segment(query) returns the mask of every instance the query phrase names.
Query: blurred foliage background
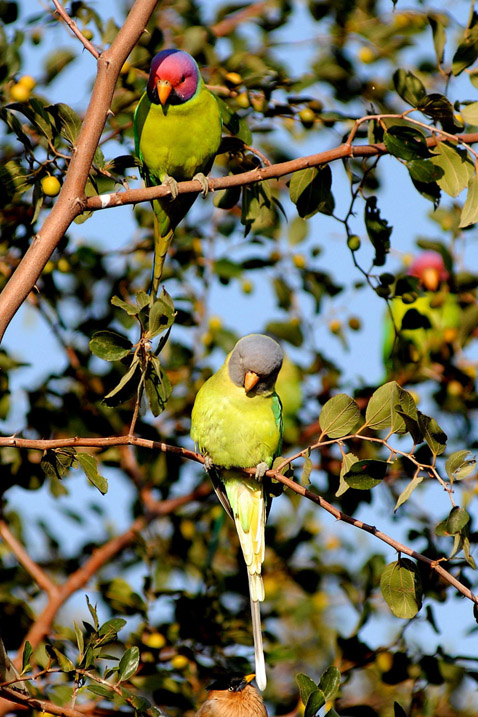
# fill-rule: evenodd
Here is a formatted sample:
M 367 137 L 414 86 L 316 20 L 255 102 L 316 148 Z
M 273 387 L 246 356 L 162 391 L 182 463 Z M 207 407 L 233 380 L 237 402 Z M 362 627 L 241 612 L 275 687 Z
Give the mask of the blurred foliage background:
M 264 155 L 272 164 L 338 146 L 364 115 L 401 115 L 359 124 L 353 144 L 384 142 L 390 156 L 348 160 L 273 181 L 217 193 L 197 203 L 177 230 L 165 267 L 163 307 L 172 330 L 151 336 L 160 351 L 135 426 L 136 436 L 190 448 L 189 414 L 199 385 L 216 369 L 241 333 L 267 331 L 282 341 L 288 356 L 278 386 L 285 412 L 285 457 L 318 441 L 320 409 L 335 393 L 347 392 L 363 410 L 377 386 L 395 379 L 448 434 L 445 456 L 422 440 L 415 453 L 420 464 L 436 463 L 444 476 L 444 458 L 453 451 L 464 450 L 471 469 L 455 488 L 455 503 L 467 510 L 466 526 L 443 528 L 452 507 L 438 482 L 428 477 L 395 513 L 397 500 L 414 476 L 415 466 L 397 456 L 376 489 L 338 491 L 342 455 L 337 444 L 312 452 L 301 479 L 344 512 L 374 524 L 432 559 L 449 558 L 443 565 L 473 591 L 477 585 L 472 556 L 476 542 L 476 473 L 472 469 L 476 447 L 478 286 L 475 156 L 468 145 L 457 148 L 453 136 L 478 129 L 478 17 L 472 4 L 395 3 L 364 0 L 290 2 L 278 0 L 240 4 L 162 1 L 120 74 L 110 116 L 86 186 L 88 196 L 133 186 L 139 177 L 132 153 L 132 115 L 145 85 L 151 57 L 165 45 L 188 50 L 197 60 L 207 83 L 224 104 L 227 132 L 241 139 L 216 159 L 213 174 L 239 173 L 258 165 Z M 12 553 L 6 535 L 14 536 L 50 579 L 62 586 L 104 546 L 119 545 L 57 611 L 23 666 L 60 668 L 35 681 L 33 693 L 58 704 L 112 705 L 124 713 L 151 713 L 150 702 L 169 715 L 193 715 L 215 670 L 250 671 L 251 645 L 247 581 L 234 528 L 206 486 L 184 503 L 167 507 L 167 500 L 187 495 L 206 480 L 200 467 L 173 454 L 123 446 L 75 453 L 4 448 L 0 450 L 2 503 L 0 558 L 0 633 L 12 657 L 32 631 L 46 605 L 45 591 Z M 296 715 L 303 709 L 294 675 L 303 671 L 316 682 L 331 663 L 341 671 L 341 689 L 325 708 L 344 716 L 475 715 L 477 671 L 473 607 L 432 571 L 418 563 L 424 606 L 411 621 L 392 616 L 380 592 L 380 576 L 395 551 L 350 527 L 334 522 L 316 506 L 288 491 L 275 500 L 266 533 L 264 628 L 269 683 L 265 697 L 271 715 Z M 151 327 L 143 313 L 152 260 L 152 212 L 147 204 L 80 217 L 49 262 L 28 302 L 30 324 L 14 322 L 0 355 L 0 414 L 3 435 L 14 433 L 30 439 L 119 436 L 129 433 L 141 371 L 131 373 L 131 348 Z M 0 154 L 1 287 L 7 282 L 52 205 L 65 174 L 95 75 L 95 61 L 48 7 L 6 0 L 0 3 Z M 76 0 L 65 7 L 82 32 L 100 50 L 109 46 L 129 8 Z M 432 250 L 443 259 L 444 272 L 432 290 L 409 271 L 415 256 Z M 114 359 L 105 364 L 89 347 L 94 333 L 114 330 Z M 359 459 L 388 459 L 382 444 L 350 439 L 348 446 Z M 426 147 L 427 125 L 449 133 L 436 150 Z M 122 682 L 126 693 L 119 694 L 74 669 Z M 15 350 L 14 335 L 33 331 L 28 352 Z M 66 101 L 74 78 L 84 105 Z M 393 220 L 383 208 L 384 196 L 393 197 Z M 404 121 L 401 114 L 411 108 L 420 125 Z M 409 434 L 392 445 L 412 450 Z M 78 463 L 94 486 L 73 470 Z M 303 461 L 295 462 L 299 482 Z M 450 322 L 442 313 L 452 304 Z

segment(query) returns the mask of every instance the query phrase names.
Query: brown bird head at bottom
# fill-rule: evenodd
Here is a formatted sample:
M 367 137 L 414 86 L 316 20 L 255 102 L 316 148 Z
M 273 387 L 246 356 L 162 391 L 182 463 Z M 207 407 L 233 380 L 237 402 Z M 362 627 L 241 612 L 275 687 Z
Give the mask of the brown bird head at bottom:
M 208 697 L 196 714 L 196 717 L 267 717 L 267 712 L 259 692 L 250 684 L 255 676 L 254 674 L 243 676 L 238 674 L 221 676 L 208 686 Z

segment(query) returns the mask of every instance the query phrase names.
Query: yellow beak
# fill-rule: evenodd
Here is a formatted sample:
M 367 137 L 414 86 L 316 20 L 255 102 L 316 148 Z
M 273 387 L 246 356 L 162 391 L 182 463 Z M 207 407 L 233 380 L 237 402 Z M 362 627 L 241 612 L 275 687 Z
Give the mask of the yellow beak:
M 166 80 L 159 80 L 157 83 L 157 87 L 159 100 L 162 106 L 166 103 L 171 92 L 172 88 L 171 84 Z
M 255 673 L 251 673 L 253 674 L 246 675 L 244 678 L 244 681 L 249 684 L 255 677 Z
M 244 385 L 246 393 L 252 390 L 256 385 L 260 379 L 259 375 L 252 371 L 249 371 L 245 374 Z

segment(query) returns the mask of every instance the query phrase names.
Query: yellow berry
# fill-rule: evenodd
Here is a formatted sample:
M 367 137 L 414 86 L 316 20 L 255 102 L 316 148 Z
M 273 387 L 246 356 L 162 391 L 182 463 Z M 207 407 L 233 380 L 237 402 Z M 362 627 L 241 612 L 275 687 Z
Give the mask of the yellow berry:
M 171 663 L 172 667 L 177 670 L 183 670 L 189 663 L 188 658 L 183 655 L 178 654 L 172 658 Z
M 52 272 L 54 270 L 55 266 L 54 262 L 51 260 L 49 260 L 46 264 L 43 270 L 44 275 L 45 274 L 48 274 Z
M 57 266 L 58 270 L 63 273 L 67 273 L 70 271 L 71 267 L 69 262 L 65 257 L 61 257 L 58 261 Z
M 299 113 L 299 117 L 302 124 L 305 128 L 309 128 L 313 126 L 315 119 L 315 112 L 309 107 L 307 107 L 302 109 Z
M 87 28 L 82 31 L 82 33 L 83 35 L 86 40 L 91 41 L 93 38 L 93 32 L 89 29 Z
M 195 525 L 194 521 L 184 519 L 181 523 L 180 528 L 182 536 L 187 540 L 191 540 L 194 536 L 196 532 Z
M 48 175 L 41 180 L 41 187 L 44 194 L 52 197 L 57 196 L 61 188 L 60 182 L 56 177 Z
M 236 72 L 227 72 L 225 76 L 226 81 L 231 84 L 238 85 L 242 82 L 242 78 L 240 74 Z
M 247 109 L 250 105 L 249 97 L 247 92 L 240 92 L 235 99 L 236 103 L 239 107 L 243 109 Z
M 461 395 L 463 391 L 463 388 L 461 383 L 460 382 L 456 380 L 451 380 L 447 386 L 447 391 L 450 396 L 456 397 Z
M 120 72 L 120 74 L 127 74 L 129 71 L 131 67 L 131 66 L 127 59 L 122 66 Z
M 356 251 L 360 248 L 361 244 L 361 242 L 360 238 L 356 235 L 350 235 L 347 240 L 347 244 L 348 248 L 352 251 Z
M 339 334 L 342 328 L 342 324 L 340 320 L 336 319 L 329 321 L 329 329 L 331 333 L 335 334 Z
M 393 655 L 388 652 L 381 652 L 377 655 L 376 662 L 377 666 L 381 672 L 385 672 L 389 671 L 392 667 L 393 663 Z
M 19 82 L 12 86 L 10 90 L 10 95 L 12 100 L 18 102 L 26 102 L 29 100 L 31 93 L 30 89 L 25 85 Z
M 34 88 L 36 86 L 36 82 L 34 78 L 32 76 L 28 75 L 24 75 L 19 78 L 18 83 L 19 84 L 25 87 L 31 92 Z
M 362 63 L 366 64 L 370 64 L 376 60 L 376 54 L 369 46 L 365 46 L 360 49 L 358 53 L 358 57 Z
M 241 287 L 244 294 L 249 294 L 252 292 L 253 288 L 253 284 L 250 280 L 244 279 L 241 283 Z
M 398 28 L 400 29 L 404 29 L 408 27 L 410 23 L 410 16 L 404 13 L 397 13 L 394 17 L 394 25 Z
M 223 324 L 222 319 L 218 316 L 214 315 L 210 317 L 209 322 L 209 329 L 213 332 L 218 331 L 222 328 Z
M 293 258 L 293 262 L 295 267 L 299 269 L 304 269 L 306 265 L 306 261 L 304 255 L 300 254 L 294 254 L 292 258 Z
M 354 316 L 353 316 L 349 318 L 348 323 L 350 329 L 354 331 L 358 331 L 361 327 L 361 322 L 359 318 Z
M 142 642 L 148 647 L 155 649 L 159 649 L 163 648 L 166 644 L 166 639 L 161 633 L 157 632 L 152 633 L 143 635 Z
M 447 343 L 451 343 L 456 340 L 456 339 L 458 335 L 458 330 L 454 327 L 449 327 L 444 330 L 443 337 L 445 342 Z

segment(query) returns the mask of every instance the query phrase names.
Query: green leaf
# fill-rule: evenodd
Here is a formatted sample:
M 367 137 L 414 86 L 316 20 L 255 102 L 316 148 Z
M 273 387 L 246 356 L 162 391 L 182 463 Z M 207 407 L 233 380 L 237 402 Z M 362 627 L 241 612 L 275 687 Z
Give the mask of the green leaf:
M 460 480 L 467 477 L 475 470 L 476 464 L 476 457 L 468 450 L 464 449 L 453 453 L 450 455 L 445 464 L 445 469 L 450 481 L 456 480 Z
M 99 474 L 97 468 L 97 461 L 92 455 L 85 453 L 78 453 L 77 458 L 88 479 L 103 495 L 107 493 L 108 489 L 108 480 Z
M 75 667 L 71 660 L 55 647 L 49 644 L 45 644 L 45 648 L 47 652 L 58 664 L 62 672 L 75 672 Z
M 449 195 L 455 198 L 467 186 L 474 173 L 473 165 L 469 160 L 466 151 L 457 148 L 445 142 L 440 142 L 436 147 L 432 149 L 433 155 L 431 162 L 442 169 L 444 173 L 442 177 L 436 180 L 441 189 Z
M 147 293 L 144 291 L 139 291 L 136 295 L 136 302 L 138 306 L 139 310 L 140 310 L 147 306 L 151 304 L 151 296 Z
M 270 321 L 266 326 L 266 331 L 281 340 L 287 341 L 292 345 L 298 347 L 302 345 L 304 339 L 300 323 L 293 320 L 289 322 Z
M 457 48 L 452 61 L 452 72 L 456 77 L 465 69 L 475 62 L 478 56 L 478 24 L 475 17 L 475 21 L 473 25 L 465 30 L 464 36 Z
M 440 21 L 439 16 L 428 15 L 428 20 L 432 30 L 434 47 L 437 59 L 438 65 L 443 64 L 444 54 L 444 49 L 446 42 L 446 33 L 444 25 Z
M 472 103 L 462 105 L 460 108 L 460 113 L 463 119 L 467 124 L 474 125 L 478 125 L 478 102 L 470 102 Z
M 332 179 L 331 168 L 327 165 L 317 168 L 308 168 L 294 173 L 290 182 L 289 189 L 291 201 L 296 205 L 299 216 L 303 218 L 308 218 L 319 212 L 329 215 L 333 213 L 335 202 L 331 193 Z
M 58 132 L 74 147 L 82 127 L 82 121 L 78 114 L 71 107 L 64 103 L 58 103 L 45 108 L 54 119 L 56 123 Z
M 424 477 L 419 475 L 417 475 L 410 481 L 406 487 L 399 496 L 397 500 L 394 508 L 394 512 L 404 503 L 408 500 L 412 493 L 419 484 L 423 481 Z
M 172 388 L 168 376 L 163 370 L 157 356 L 151 356 L 151 360 L 147 367 L 145 379 L 145 388 L 151 410 L 154 416 L 158 416 L 165 408 L 168 400 L 171 394 Z
M 317 686 L 315 682 L 305 674 L 299 673 L 295 678 L 299 689 L 300 697 L 305 706 L 309 697 L 313 692 L 317 690 Z
M 462 129 L 461 125 L 455 123 L 454 107 L 451 103 L 444 95 L 437 93 L 431 93 L 424 98 L 419 104 L 419 108 L 423 113 L 432 118 L 435 123 L 441 123 L 445 130 L 453 133 Z
M 78 623 L 74 622 L 74 627 L 77 644 L 80 658 L 82 657 L 84 650 L 84 638 L 83 633 L 80 628 L 77 624 Z
M 469 181 L 467 195 L 461 214 L 459 228 L 464 228 L 478 222 L 478 175 L 474 174 Z
M 426 158 L 429 154 L 425 138 L 422 133 L 412 127 L 392 126 L 384 134 L 384 142 L 387 149 L 392 155 L 408 161 Z
M 322 690 L 316 688 L 309 696 L 306 705 L 304 713 L 304 717 L 315 717 L 320 709 L 325 703 L 325 698 Z
M 352 453 L 346 453 L 343 457 L 340 473 L 340 478 L 339 487 L 335 495 L 339 497 L 348 490 L 350 486 L 348 484 L 345 480 L 344 476 L 348 473 L 351 468 L 351 466 L 359 460 L 357 456 Z
M 154 302 L 150 310 L 149 323 L 149 335 L 153 338 L 160 334 L 169 328 L 174 321 L 176 314 L 173 302 L 169 294 L 163 288 L 159 297 Z
M 447 440 L 447 435 L 439 426 L 435 419 L 418 412 L 418 424 L 424 438 L 430 449 L 435 456 L 439 455 L 445 451 Z
M 96 605 L 94 607 L 90 602 L 88 597 L 86 594 L 86 600 L 88 609 L 92 617 L 94 624 L 94 629 L 97 630 L 99 626 L 99 623 L 97 614 Z
M 362 419 L 359 407 L 353 398 L 345 394 L 341 393 L 328 400 L 323 407 L 319 417 L 321 430 L 325 434 L 330 438 L 339 438 L 354 432 L 359 425 Z
M 33 649 L 28 639 L 25 644 L 22 656 L 22 675 L 27 671 L 31 670 L 30 662 L 30 658 L 33 652 Z
M 417 614 L 421 607 L 422 599 L 422 591 L 420 577 L 415 563 L 405 558 L 398 561 L 393 562 L 386 566 L 382 573 L 380 584 L 381 592 L 391 611 L 395 616 L 404 619 L 411 619 Z
M 64 448 L 56 450 L 47 450 L 44 454 L 41 461 L 41 467 L 46 475 L 60 479 L 63 478 L 74 463 L 76 458 L 76 450 L 72 448 Z
M 109 698 L 112 698 L 113 694 L 113 689 L 109 688 L 102 684 L 93 683 L 87 686 L 88 691 L 89 691 L 96 695 Z
M 119 663 L 119 668 L 118 681 L 125 681 L 131 678 L 137 671 L 139 664 L 140 654 L 138 646 L 133 646 L 124 653 Z
M 324 695 L 326 701 L 329 701 L 335 698 L 338 693 L 340 687 L 341 675 L 339 670 L 336 666 L 332 665 L 322 674 L 318 685 Z
M 122 401 L 122 396 L 119 396 L 120 392 L 132 393 L 132 387 L 130 386 L 126 388 L 128 383 L 132 382 L 136 372 L 139 367 L 139 360 L 137 356 L 132 362 L 130 367 L 121 379 L 120 381 L 103 399 L 106 404 L 110 406 L 115 406 Z
M 426 184 L 436 182 L 444 175 L 444 170 L 432 162 L 428 159 L 416 159 L 407 163 L 407 168 L 412 179 L 418 182 Z
M 470 521 L 470 517 L 466 510 L 458 506 L 454 506 L 451 510 L 447 520 L 446 526 L 446 530 L 448 534 L 453 535 L 460 533 L 463 529 Z
M 302 486 L 308 486 L 310 483 L 310 477 L 312 470 L 312 462 L 310 456 L 306 455 L 304 459 L 304 463 L 302 472 L 300 482 Z
M 397 92 L 404 101 L 416 108 L 420 102 L 426 95 L 426 91 L 424 86 L 420 80 L 410 72 L 402 69 L 398 69 L 393 76 L 394 85 Z
M 129 315 L 137 315 L 141 309 L 137 306 L 135 306 L 121 299 L 117 296 L 113 296 L 111 300 L 111 304 L 120 308 L 124 311 Z
M 467 536 L 463 536 L 463 550 L 466 562 L 470 565 L 471 568 L 475 570 L 476 569 L 476 565 L 475 561 L 470 552 L 470 540 Z
M 370 429 L 375 430 L 389 429 L 392 424 L 392 419 L 393 407 L 397 398 L 397 382 L 391 381 L 379 387 L 372 395 L 368 403 L 365 416 L 365 422 Z
M 127 621 L 121 618 L 112 618 L 102 624 L 98 631 L 99 636 L 108 636 L 113 639 L 117 634 L 127 623 Z
M 374 459 L 359 460 L 353 463 L 348 472 L 344 474 L 344 479 L 351 488 L 362 490 L 367 490 L 372 488 L 381 483 L 385 475 L 390 464 L 388 462 Z
M 132 343 L 125 337 L 115 332 L 107 330 L 102 330 L 94 334 L 89 343 L 90 350 L 97 356 L 102 359 L 108 361 L 114 361 L 119 360 L 127 356 L 130 352 L 132 348 Z
M 381 218 L 379 209 L 377 207 L 377 197 L 371 196 L 366 199 L 365 210 L 365 223 L 368 235 L 375 249 L 375 257 L 373 263 L 377 266 L 384 266 L 386 256 L 390 250 L 390 236 L 394 227 L 389 226 L 387 220 Z

